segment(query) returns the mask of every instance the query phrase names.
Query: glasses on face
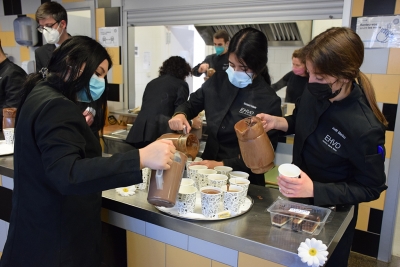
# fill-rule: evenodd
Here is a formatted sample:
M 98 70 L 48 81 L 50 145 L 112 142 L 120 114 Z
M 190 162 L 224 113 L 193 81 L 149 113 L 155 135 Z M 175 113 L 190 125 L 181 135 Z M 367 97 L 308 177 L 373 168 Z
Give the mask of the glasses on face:
M 43 26 L 39 25 L 37 28 L 37 30 L 41 33 L 43 33 L 44 30 L 49 31 L 45 28 L 51 28 L 56 24 L 60 22 L 58 21 L 56 21 L 56 22 L 49 26 L 45 26 L 47 25 Z

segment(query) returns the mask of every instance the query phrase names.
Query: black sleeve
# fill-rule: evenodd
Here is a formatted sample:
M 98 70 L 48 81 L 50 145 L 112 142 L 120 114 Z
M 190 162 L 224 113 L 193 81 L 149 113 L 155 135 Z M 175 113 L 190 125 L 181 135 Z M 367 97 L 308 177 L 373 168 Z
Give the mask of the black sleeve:
M 202 63 L 200 63 L 193 68 L 192 71 L 192 75 L 198 77 L 199 77 L 204 73 L 199 73 L 198 70 L 201 64 L 205 63 L 209 63 L 207 64 L 211 65 L 211 61 L 212 59 L 210 54 L 209 56 L 208 56 L 204 59 Z
M 5 103 L 4 107 L 13 107 L 18 108 L 21 99 L 21 95 L 23 90 L 22 86 L 27 76 L 23 69 L 17 68 L 17 66 L 13 66 L 13 70 L 3 79 L 6 79 L 5 86 Z
M 286 86 L 287 86 L 288 81 L 291 75 L 292 75 L 292 71 L 290 72 L 285 75 L 277 82 L 271 85 L 272 89 L 274 89 L 275 92 L 281 89 Z

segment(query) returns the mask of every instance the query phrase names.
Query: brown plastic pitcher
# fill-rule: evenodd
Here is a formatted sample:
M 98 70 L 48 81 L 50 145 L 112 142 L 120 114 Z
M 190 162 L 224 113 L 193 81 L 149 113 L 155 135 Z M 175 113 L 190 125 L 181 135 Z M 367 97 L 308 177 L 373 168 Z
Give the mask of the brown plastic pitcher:
M 183 152 L 176 151 L 174 156 L 174 160 L 169 170 L 152 170 L 147 200 L 149 203 L 157 206 L 168 207 L 173 207 L 175 204 L 185 166 L 187 160 L 187 156 Z
M 262 125 L 261 120 L 257 117 L 254 116 L 243 119 L 236 123 L 234 127 L 239 143 L 240 149 L 245 165 L 252 170 L 253 173 L 259 174 L 264 173 L 271 169 L 274 165 L 274 150 L 268 136 L 265 132 Z
M 192 159 L 195 159 L 199 151 L 199 141 L 195 134 L 189 133 L 187 134 L 173 133 L 162 134 L 158 139 L 164 139 L 171 140 L 178 151 L 182 152 L 188 157 Z

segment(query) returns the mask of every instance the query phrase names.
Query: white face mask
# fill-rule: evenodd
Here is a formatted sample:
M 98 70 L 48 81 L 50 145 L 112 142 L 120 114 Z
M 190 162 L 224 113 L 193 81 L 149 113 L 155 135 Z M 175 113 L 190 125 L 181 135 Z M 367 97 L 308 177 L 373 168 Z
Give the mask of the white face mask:
M 43 34 L 47 43 L 51 44 L 55 44 L 59 41 L 61 33 L 58 32 L 58 27 L 59 29 L 60 23 L 57 28 L 57 29 L 47 27 L 43 27 L 45 28 L 43 32 Z

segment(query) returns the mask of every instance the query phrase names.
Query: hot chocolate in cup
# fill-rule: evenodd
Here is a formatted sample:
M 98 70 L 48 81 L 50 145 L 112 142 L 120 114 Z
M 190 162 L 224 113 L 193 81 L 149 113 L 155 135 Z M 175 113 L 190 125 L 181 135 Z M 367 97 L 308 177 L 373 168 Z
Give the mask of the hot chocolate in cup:
M 209 186 L 208 186 L 200 188 L 201 200 L 202 213 L 205 217 L 210 218 L 217 218 L 217 215 L 219 211 L 219 207 L 221 200 L 222 192 L 221 188 Z
M 199 188 L 203 187 L 208 186 L 208 176 L 212 174 L 217 174 L 217 171 L 210 169 L 202 169 L 197 171 L 197 178 L 198 188 Z
M 208 184 L 209 186 L 220 187 L 227 184 L 228 178 L 228 176 L 223 174 L 211 174 L 209 175 L 208 176 Z
M 229 177 L 232 178 L 241 178 L 248 179 L 249 175 L 248 173 L 240 171 L 233 171 L 229 173 Z
M 243 189 L 240 201 L 242 206 L 244 204 L 247 196 L 248 188 L 249 188 L 250 182 L 248 179 L 240 178 L 230 178 L 229 181 L 230 185 L 236 185 L 242 187 Z
M 231 167 L 225 166 L 217 166 L 213 168 L 215 169 L 213 170 L 216 170 L 218 174 L 220 174 L 229 175 L 229 174 L 233 169 Z
M 281 164 L 278 168 L 279 175 L 292 178 L 299 178 L 300 176 L 300 168 L 293 164 L 287 163 L 283 164 Z

